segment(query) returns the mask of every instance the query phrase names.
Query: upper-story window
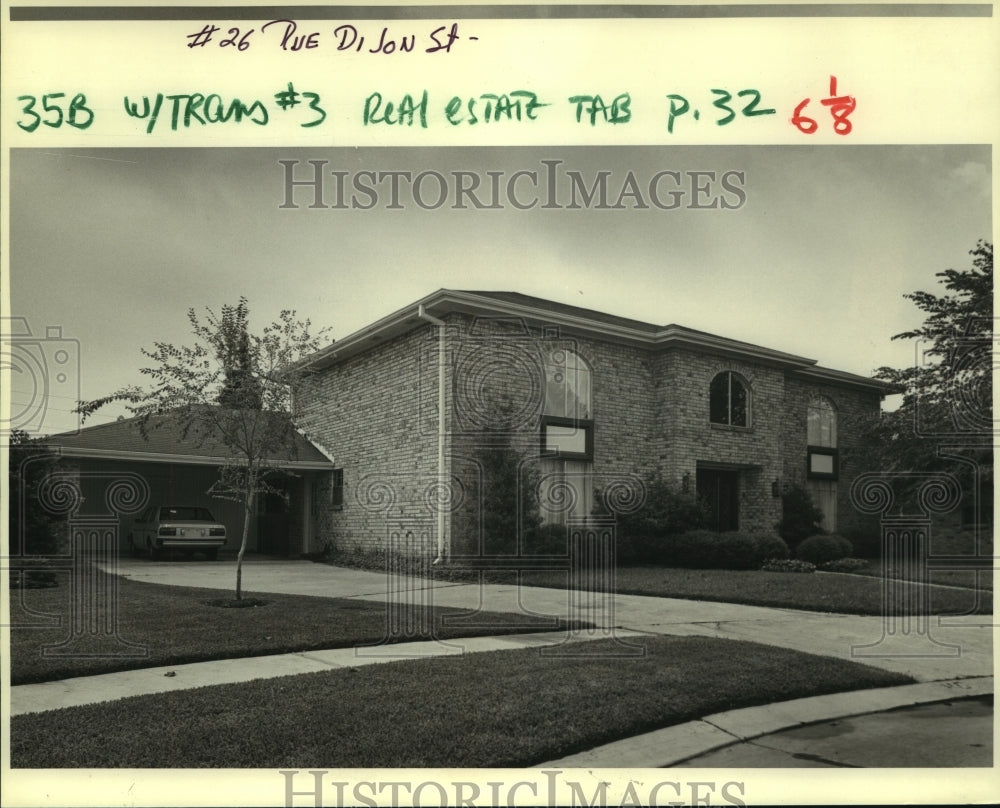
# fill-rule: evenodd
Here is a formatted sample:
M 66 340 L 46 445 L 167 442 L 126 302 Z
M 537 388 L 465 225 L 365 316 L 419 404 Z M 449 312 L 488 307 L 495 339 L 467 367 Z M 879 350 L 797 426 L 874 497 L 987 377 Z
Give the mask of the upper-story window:
M 748 383 L 738 374 L 731 371 L 724 371 L 714 377 L 710 385 L 710 421 L 716 424 L 741 427 L 750 427 L 750 393 Z
M 542 423 L 542 452 L 547 454 L 579 459 L 591 459 L 593 455 L 593 428 L 591 404 L 591 371 L 585 360 L 573 351 L 565 349 L 555 349 L 547 356 L 545 362 L 545 399 Z
M 836 480 L 838 476 L 837 429 L 837 416 L 836 409 L 830 401 L 824 398 L 818 398 L 809 403 L 807 410 L 807 474 L 810 478 L 819 479 Z
M 807 442 L 810 446 L 836 448 L 837 444 L 837 423 L 836 410 L 829 400 L 823 398 L 812 401 L 807 407 Z
M 551 352 L 547 357 L 545 363 L 546 388 L 545 395 L 545 415 L 567 418 L 586 419 L 591 418 L 591 371 L 585 360 L 572 350 L 558 349 Z

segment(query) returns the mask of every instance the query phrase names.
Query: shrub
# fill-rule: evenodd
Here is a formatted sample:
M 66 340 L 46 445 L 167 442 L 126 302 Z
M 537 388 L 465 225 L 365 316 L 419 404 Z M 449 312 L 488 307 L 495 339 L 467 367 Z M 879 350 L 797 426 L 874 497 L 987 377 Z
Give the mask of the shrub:
M 808 562 L 796 559 L 773 559 L 765 564 L 762 568 L 764 571 L 796 573 L 814 573 L 816 569 L 815 565 Z
M 641 508 L 634 513 L 617 515 L 616 526 L 618 560 L 627 563 L 670 563 L 669 538 L 704 528 L 709 524 L 709 516 L 704 503 L 700 502 L 694 492 L 684 492 L 657 477 L 645 481 L 646 497 Z M 596 501 L 604 502 L 599 494 Z
M 718 548 L 715 559 L 717 567 L 725 569 L 752 569 L 760 565 L 759 552 L 759 545 L 754 536 L 735 532 L 717 533 Z
M 783 539 L 775 534 L 768 533 L 766 534 L 753 534 L 752 537 L 756 545 L 756 560 L 759 565 L 771 559 L 785 559 L 789 557 L 790 553 L 789 547 Z
M 796 548 L 796 557 L 816 565 L 840 559 L 850 555 L 853 549 L 848 541 L 842 537 L 834 535 L 814 535 L 803 540 Z
M 853 548 L 853 553 L 860 557 L 867 558 L 879 558 L 882 552 L 880 531 L 878 527 L 860 528 L 851 530 L 844 535 L 852 542 Z
M 754 536 L 733 532 L 721 533 L 705 530 L 695 530 L 667 537 L 663 544 L 662 562 L 671 566 L 693 568 L 751 569 L 758 565 L 759 545 Z
M 565 554 L 567 550 L 567 529 L 564 525 L 545 523 L 527 531 L 525 536 L 524 549 L 525 554 L 540 555 Z
M 808 492 L 800 486 L 791 486 L 782 496 L 782 517 L 777 526 L 778 532 L 790 547 L 794 548 L 806 538 L 821 532 L 822 512 L 814 504 Z
M 845 537 L 838 534 L 828 534 L 828 537 L 836 540 L 840 547 L 844 557 L 851 557 L 854 553 L 854 547 L 852 542 Z
M 868 569 L 869 563 L 863 559 L 849 557 L 821 563 L 817 568 L 823 571 L 847 573 L 854 573 Z

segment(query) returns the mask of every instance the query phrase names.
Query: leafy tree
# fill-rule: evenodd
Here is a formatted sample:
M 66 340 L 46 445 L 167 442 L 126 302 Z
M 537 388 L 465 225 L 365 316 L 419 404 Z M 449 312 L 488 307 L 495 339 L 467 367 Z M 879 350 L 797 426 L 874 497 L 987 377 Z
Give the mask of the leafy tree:
M 937 273 L 945 294 L 918 291 L 904 295 L 927 315 L 921 327 L 895 335 L 892 339 L 919 339 L 922 361 L 910 368 L 880 368 L 874 375 L 897 386 L 902 393 L 902 403 L 896 411 L 885 414 L 872 428 L 869 442 L 875 449 L 880 468 L 890 471 L 947 469 L 957 474 L 966 491 L 972 483 L 974 473 L 964 464 L 957 464 L 939 455 L 939 446 L 965 444 L 980 469 L 983 493 L 992 492 L 993 246 L 981 240 L 971 252 L 971 267 L 961 271 L 950 269 Z
M 139 371 L 152 382 L 147 390 L 133 385 L 98 400 L 80 403 L 78 410 L 86 417 L 110 402 L 121 401 L 138 420 L 143 437 L 168 420 L 179 427 L 183 438 L 193 437 L 197 442 L 222 442 L 231 454 L 208 494 L 239 501 L 245 510 L 242 537 L 237 558 L 236 599 L 242 600 L 242 564 L 257 496 L 268 493 L 284 494 L 269 484 L 268 477 L 277 471 L 274 461 L 294 451 L 296 431 L 290 415 L 291 400 L 305 376 L 299 361 L 320 348 L 325 340 L 328 328 L 312 335 L 310 320 L 297 320 L 294 311 L 285 310 L 259 334 L 249 333 L 249 303 L 242 297 L 237 305 L 224 305 L 218 314 L 207 308 L 203 321 L 192 308 L 187 312 L 194 340 L 190 347 L 154 342 L 154 349 L 141 352 L 151 364 Z
M 9 552 L 10 556 L 33 555 L 54 555 L 61 551 L 65 538 L 65 523 L 61 519 L 45 510 L 41 505 L 39 490 L 48 474 L 58 469 L 58 460 L 24 430 L 14 429 L 9 434 L 8 475 L 9 485 L 8 500 L 9 504 L 8 537 Z

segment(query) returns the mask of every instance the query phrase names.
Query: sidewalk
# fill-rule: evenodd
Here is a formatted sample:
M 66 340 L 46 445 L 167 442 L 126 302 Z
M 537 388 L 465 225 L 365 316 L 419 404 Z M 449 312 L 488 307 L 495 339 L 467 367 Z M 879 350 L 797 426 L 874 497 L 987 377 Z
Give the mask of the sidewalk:
M 127 697 L 315 672 L 341 668 L 356 668 L 374 664 L 421 658 L 555 645 L 566 641 L 567 631 L 391 644 L 356 648 L 344 648 L 212 661 L 141 669 L 10 687 L 10 712 L 11 716 L 115 700 Z M 604 632 L 574 636 L 577 641 L 606 638 Z M 618 632 L 616 637 L 641 636 L 632 632 Z
M 810 763 L 809 743 L 797 738 L 796 754 L 781 754 L 782 741 L 748 743 L 793 728 L 864 714 L 887 716 L 885 721 L 852 722 L 852 726 L 874 726 L 879 733 L 913 718 L 885 712 L 907 706 L 980 697 L 993 692 L 992 626 L 933 621 L 924 635 L 885 634 L 890 627 L 879 617 L 830 614 L 712 602 L 618 595 L 608 601 L 581 599 L 580 594 L 551 588 L 428 582 L 420 591 L 424 602 L 470 610 L 524 612 L 590 620 L 602 629 L 572 634 L 577 642 L 614 636 L 634 642 L 649 634 L 696 635 L 748 640 L 848 660 L 909 674 L 921 684 L 822 696 L 722 713 L 618 742 L 543 765 L 556 767 L 763 766 L 857 764 L 832 760 Z M 10 688 L 11 716 L 139 695 L 430 656 L 537 647 L 567 641 L 567 631 L 317 651 L 153 668 Z M 386 575 L 298 561 L 254 561 L 244 564 L 244 590 L 387 601 Z M 235 564 L 154 564 L 120 561 L 117 572 L 130 578 L 164 584 L 216 588 L 228 587 Z M 957 720 L 949 725 L 958 737 L 968 733 L 967 723 Z
M 812 612 L 737 604 L 617 594 L 606 605 L 601 598 L 588 599 L 568 590 L 489 584 L 480 587 L 476 584 L 427 581 L 418 588 L 422 602 L 439 606 L 499 612 L 524 612 L 591 621 L 604 628 L 615 627 L 648 634 L 697 635 L 746 640 L 854 661 L 913 676 L 918 682 L 993 675 L 992 621 L 990 617 L 930 619 L 929 636 L 916 633 L 916 620 L 911 620 L 910 635 L 887 635 L 882 617 Z M 341 568 L 305 561 L 256 560 L 243 564 L 244 591 L 387 600 L 386 574 Z M 175 585 L 229 589 L 235 576 L 235 563 L 200 564 L 188 562 L 162 563 L 119 559 L 117 573 L 134 580 Z

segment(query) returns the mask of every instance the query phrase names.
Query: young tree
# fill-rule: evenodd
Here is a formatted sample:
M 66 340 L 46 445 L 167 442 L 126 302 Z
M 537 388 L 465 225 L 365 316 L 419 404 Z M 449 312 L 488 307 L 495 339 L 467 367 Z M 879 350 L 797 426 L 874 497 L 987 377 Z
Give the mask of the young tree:
M 921 327 L 895 335 L 894 339 L 919 339 L 922 361 L 902 369 L 882 367 L 874 375 L 897 386 L 902 392 L 902 403 L 896 411 L 885 414 L 873 428 L 872 443 L 876 448 L 881 469 L 902 471 L 952 469 L 954 465 L 938 454 L 940 445 L 965 444 L 979 467 L 981 488 L 988 493 L 992 488 L 993 253 L 992 244 L 980 240 L 971 252 L 972 268 L 960 271 L 951 268 L 937 273 L 946 294 L 919 291 L 904 295 L 927 315 Z M 957 473 L 966 491 L 972 483 L 972 472 L 963 463 Z
M 294 311 L 285 310 L 259 334 L 249 333 L 249 303 L 242 296 L 237 305 L 224 305 L 218 314 L 207 308 L 203 321 L 192 308 L 187 312 L 195 342 L 188 347 L 156 342 L 153 350 L 141 350 L 151 365 L 139 371 L 150 379 L 149 389 L 131 386 L 97 400 L 80 403 L 78 410 L 85 417 L 111 402 L 122 401 L 139 422 L 140 431 L 144 436 L 164 422 L 163 415 L 179 427 L 184 438 L 192 437 L 198 442 L 221 441 L 232 454 L 208 494 L 239 501 L 245 509 L 242 536 L 237 558 L 236 599 L 242 600 L 242 565 L 256 499 L 262 493 L 282 493 L 270 485 L 267 477 L 276 472 L 275 461 L 294 450 L 296 431 L 290 415 L 291 401 L 304 376 L 297 362 L 320 348 L 327 339 L 328 328 L 312 334 L 310 320 L 298 320 Z

